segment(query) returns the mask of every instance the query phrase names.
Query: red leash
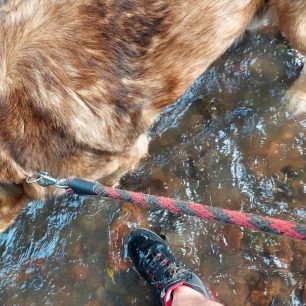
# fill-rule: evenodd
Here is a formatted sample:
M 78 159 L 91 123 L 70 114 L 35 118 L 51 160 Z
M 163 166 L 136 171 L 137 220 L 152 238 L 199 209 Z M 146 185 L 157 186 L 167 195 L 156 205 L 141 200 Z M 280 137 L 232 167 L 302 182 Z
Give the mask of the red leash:
M 262 217 L 257 215 L 214 207 L 210 207 L 206 205 L 192 202 L 187 202 L 159 196 L 149 195 L 106 187 L 96 184 L 93 189 L 95 194 L 98 195 L 116 200 L 121 200 L 141 205 L 145 207 L 157 209 L 165 209 L 177 214 L 196 216 L 202 219 L 215 220 L 221 222 L 251 229 L 252 230 L 261 231 L 294 238 L 301 240 L 306 240 L 306 225 L 296 223 L 268 217 Z
M 215 207 L 211 207 L 203 204 L 178 200 L 164 197 L 145 194 L 112 188 L 103 186 L 95 182 L 91 182 L 76 178 L 67 179 L 55 179 L 48 176 L 46 172 L 39 172 L 34 179 L 30 178 L 27 182 L 36 182 L 44 187 L 52 185 L 62 188 L 71 193 L 82 195 L 98 195 L 107 198 L 129 202 L 134 204 L 138 204 L 148 208 L 159 209 L 165 209 L 177 214 L 196 216 L 202 219 L 212 220 L 247 228 L 253 230 L 266 232 L 278 235 L 282 235 L 300 240 L 306 240 L 306 225 L 268 217 L 262 217 L 257 215 L 229 210 Z

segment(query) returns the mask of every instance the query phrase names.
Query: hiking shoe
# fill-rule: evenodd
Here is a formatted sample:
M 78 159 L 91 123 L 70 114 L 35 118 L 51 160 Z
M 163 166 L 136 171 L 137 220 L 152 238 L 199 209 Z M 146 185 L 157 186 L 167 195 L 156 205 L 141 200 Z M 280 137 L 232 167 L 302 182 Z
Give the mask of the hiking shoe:
M 172 299 L 171 291 L 183 285 L 190 287 L 199 292 L 209 299 L 216 301 L 216 296 L 210 289 L 204 286 L 199 278 L 174 257 L 165 241 L 151 231 L 144 229 L 136 229 L 130 233 L 127 239 L 127 248 L 128 254 L 136 269 L 143 278 L 157 289 L 160 294 L 161 302 L 163 306 L 171 305 Z

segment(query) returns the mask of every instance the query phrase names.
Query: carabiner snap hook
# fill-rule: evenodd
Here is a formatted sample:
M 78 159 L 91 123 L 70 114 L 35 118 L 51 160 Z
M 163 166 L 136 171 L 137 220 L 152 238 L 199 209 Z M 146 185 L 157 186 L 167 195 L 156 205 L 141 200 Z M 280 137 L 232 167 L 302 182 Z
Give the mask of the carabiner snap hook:
M 69 188 L 69 186 L 66 179 L 57 179 L 52 177 L 48 175 L 48 172 L 44 171 L 40 171 L 35 174 L 31 176 L 29 176 L 26 180 L 27 183 L 38 183 L 41 187 L 55 186 L 59 188 L 63 188 L 64 189 Z
M 37 172 L 37 173 L 30 175 L 28 175 L 26 179 L 26 183 L 32 184 L 33 183 L 37 183 L 43 178 L 38 174 L 41 172 Z

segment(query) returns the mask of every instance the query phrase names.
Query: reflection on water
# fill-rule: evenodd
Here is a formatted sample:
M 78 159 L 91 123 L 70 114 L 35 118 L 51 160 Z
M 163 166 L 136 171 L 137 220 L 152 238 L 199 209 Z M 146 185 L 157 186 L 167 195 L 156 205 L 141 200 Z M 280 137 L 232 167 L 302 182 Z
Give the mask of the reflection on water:
M 151 129 L 150 155 L 143 161 L 136 173 L 125 177 L 121 185 L 127 189 L 187 199 L 221 207 L 278 217 L 306 223 L 305 193 L 306 183 L 306 157 L 306 118 L 293 118 L 284 111 L 280 101 L 285 91 L 298 75 L 302 62 L 301 57 L 286 46 L 283 40 L 274 33 L 267 32 L 260 34 L 249 34 L 241 44 L 233 48 L 213 65 L 175 105 L 168 108 Z M 119 203 L 83 197 L 65 198 L 31 203 L 22 212 L 14 226 L 0 236 L 0 305 L 157 305 L 156 297 L 151 289 L 132 269 L 115 273 L 109 253 L 110 229 L 121 213 Z M 162 211 L 143 211 L 143 220 L 147 219 L 147 226 L 161 234 L 165 235 L 175 254 L 216 290 L 220 301 L 229 305 L 251 305 L 302 305 L 306 276 L 306 243 L 280 237 L 238 229 L 234 227 L 183 216 L 178 216 Z M 120 249 L 113 248 L 112 256 L 119 257 Z M 128 226 L 135 226 L 132 221 Z

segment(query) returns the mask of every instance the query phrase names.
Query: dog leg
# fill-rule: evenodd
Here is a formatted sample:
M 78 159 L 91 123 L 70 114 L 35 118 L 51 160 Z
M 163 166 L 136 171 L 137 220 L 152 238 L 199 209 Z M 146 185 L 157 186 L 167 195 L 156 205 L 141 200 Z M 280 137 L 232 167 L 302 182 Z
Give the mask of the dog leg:
M 139 206 L 124 202 L 121 207 L 120 212 L 120 216 L 114 220 L 110 228 L 109 237 L 109 250 L 108 267 L 114 272 L 119 272 L 128 269 L 128 263 L 123 259 L 122 252 L 127 235 L 130 233 L 131 229 L 138 227 L 144 227 L 146 224 L 145 216 Z M 123 173 L 133 170 L 136 168 L 141 158 L 142 158 L 147 154 L 148 148 L 148 139 L 146 135 L 142 133 L 138 138 L 135 144 L 130 151 L 128 151 L 126 155 L 120 158 L 126 161 L 119 163 L 122 165 L 108 180 L 108 185 L 116 185 Z
M 108 186 L 112 186 L 114 187 L 118 185 L 120 179 L 125 173 L 136 170 L 136 169 L 139 164 L 140 160 L 146 156 L 148 151 L 148 146 L 149 142 L 148 138 L 146 134 L 141 134 L 138 138 L 133 146 L 125 152 L 121 154 L 113 156 L 111 161 L 104 167 L 103 172 L 103 176 L 101 176 L 101 170 L 99 173 L 100 178 L 99 181 L 103 184 Z
M 36 184 L 29 184 L 25 182 L 21 184 L 0 182 L 0 233 L 5 231 L 9 226 L 13 224 L 16 218 L 22 209 L 33 199 L 40 198 L 42 199 L 46 197 L 46 194 L 44 189 Z M 57 194 L 55 191 L 51 194 Z
M 299 50 L 302 54 L 306 55 L 306 2 L 304 1 L 278 0 L 274 0 L 273 5 L 274 3 L 278 16 L 279 20 L 279 24 L 281 31 L 285 34 L 288 39 L 291 46 Z M 292 112 L 298 115 L 299 114 L 306 113 L 306 73 L 304 68 L 301 73 L 299 78 L 292 86 L 285 96 L 284 99 L 287 104 L 287 109 Z
M 26 200 L 23 189 L 21 185 L 5 183 L 1 183 L 0 186 L 0 232 L 3 232 L 12 224 L 22 208 L 25 206 Z

